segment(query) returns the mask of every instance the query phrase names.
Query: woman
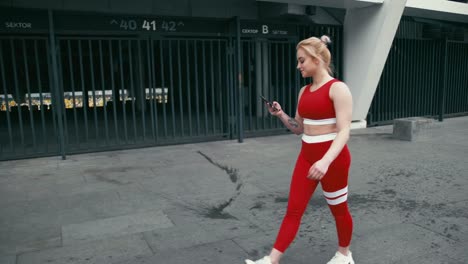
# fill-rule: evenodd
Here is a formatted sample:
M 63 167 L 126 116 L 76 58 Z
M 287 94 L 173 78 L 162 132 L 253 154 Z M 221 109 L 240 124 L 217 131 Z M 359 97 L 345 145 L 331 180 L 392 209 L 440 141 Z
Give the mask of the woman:
M 339 244 L 338 250 L 328 264 L 354 264 L 353 258 L 349 248 L 352 235 L 353 223 L 347 204 L 348 182 L 348 175 L 351 159 L 347 144 L 349 137 L 352 112 L 352 97 L 346 84 L 332 77 L 332 72 L 330 68 L 331 54 L 327 47 L 331 42 L 329 37 L 323 35 L 321 38 L 311 37 L 300 42 L 297 46 L 297 67 L 303 78 L 312 77 L 313 83 L 305 86 L 299 91 L 298 104 L 295 118 L 290 117 L 282 111 L 280 104 L 276 101 L 267 106 L 271 114 L 278 117 L 285 125 L 289 129 L 296 134 L 302 134 L 302 148 L 300 152 L 293 172 L 289 195 L 287 211 L 277 236 L 276 241 L 270 255 L 256 261 L 246 260 L 246 264 L 278 264 L 282 255 L 294 239 L 298 231 L 303 213 L 318 184 L 321 183 L 325 198 L 335 220 Z

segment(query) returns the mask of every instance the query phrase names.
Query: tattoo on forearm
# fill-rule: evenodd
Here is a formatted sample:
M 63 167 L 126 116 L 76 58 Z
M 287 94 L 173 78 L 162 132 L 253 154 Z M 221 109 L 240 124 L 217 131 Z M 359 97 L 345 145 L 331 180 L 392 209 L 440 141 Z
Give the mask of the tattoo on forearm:
M 289 117 L 288 122 L 292 127 L 297 128 L 299 127 L 299 125 L 295 119 L 294 118 L 290 118 Z

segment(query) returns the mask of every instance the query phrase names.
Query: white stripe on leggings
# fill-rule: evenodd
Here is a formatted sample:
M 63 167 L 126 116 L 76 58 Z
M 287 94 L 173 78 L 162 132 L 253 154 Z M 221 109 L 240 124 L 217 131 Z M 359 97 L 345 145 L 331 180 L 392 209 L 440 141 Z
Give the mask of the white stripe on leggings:
M 325 198 L 328 204 L 331 205 L 335 205 L 340 204 L 347 201 L 348 194 L 346 194 L 336 199 L 331 199 Z
M 340 196 L 348 192 L 348 186 L 344 187 L 344 188 L 334 192 L 327 192 L 323 191 L 323 195 L 327 198 L 335 198 Z

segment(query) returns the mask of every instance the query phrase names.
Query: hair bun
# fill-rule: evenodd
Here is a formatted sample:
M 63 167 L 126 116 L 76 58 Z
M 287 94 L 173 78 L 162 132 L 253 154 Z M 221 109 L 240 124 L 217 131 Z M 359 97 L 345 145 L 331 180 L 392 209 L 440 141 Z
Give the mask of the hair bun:
M 321 36 L 320 40 L 326 44 L 327 46 L 331 44 L 332 43 L 330 37 L 326 36 L 328 35 L 325 35 Z

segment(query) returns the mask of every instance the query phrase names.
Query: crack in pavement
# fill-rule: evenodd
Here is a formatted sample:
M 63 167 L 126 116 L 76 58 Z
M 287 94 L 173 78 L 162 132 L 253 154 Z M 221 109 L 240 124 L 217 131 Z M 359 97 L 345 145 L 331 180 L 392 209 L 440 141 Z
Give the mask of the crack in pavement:
M 239 176 L 238 169 L 237 169 L 223 165 L 215 161 L 207 155 L 201 151 L 197 151 L 197 153 L 204 157 L 206 160 L 215 166 L 226 172 L 230 179 L 232 183 L 237 183 L 236 189 L 236 193 L 229 199 L 225 202 L 218 205 L 219 206 L 214 206 L 207 208 L 203 215 L 206 217 L 216 219 L 225 219 L 230 218 L 237 219 L 237 218 L 223 211 L 232 204 L 235 200 L 241 193 L 241 188 L 243 185 Z
M 197 151 L 197 152 L 210 162 L 210 163 L 224 171 L 229 175 L 231 182 L 235 183 L 237 182 L 239 178 L 238 174 L 238 170 L 233 168 L 227 167 L 229 166 L 222 165 L 214 161 L 208 156 L 202 152 L 201 151 Z

